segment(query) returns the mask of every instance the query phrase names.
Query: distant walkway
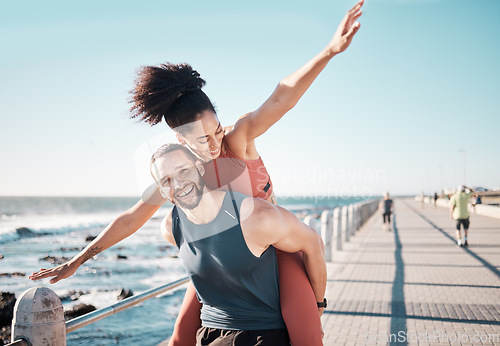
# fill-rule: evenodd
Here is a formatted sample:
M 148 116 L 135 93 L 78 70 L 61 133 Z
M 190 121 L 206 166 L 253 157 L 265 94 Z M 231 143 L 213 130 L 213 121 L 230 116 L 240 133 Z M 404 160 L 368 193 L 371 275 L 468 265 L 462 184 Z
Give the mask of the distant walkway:
M 346 244 L 343 251 L 334 253 L 334 262 L 328 264 L 329 276 L 327 294 L 329 305 L 323 317 L 324 345 L 402 344 L 422 345 L 437 344 L 500 345 L 500 220 L 483 216 L 472 215 L 469 236 L 469 247 L 458 248 L 455 239 L 455 226 L 447 208 L 427 205 L 422 209 L 420 204 L 410 199 L 395 200 L 396 215 L 395 228 L 392 232 L 382 231 L 381 217 L 377 214 Z

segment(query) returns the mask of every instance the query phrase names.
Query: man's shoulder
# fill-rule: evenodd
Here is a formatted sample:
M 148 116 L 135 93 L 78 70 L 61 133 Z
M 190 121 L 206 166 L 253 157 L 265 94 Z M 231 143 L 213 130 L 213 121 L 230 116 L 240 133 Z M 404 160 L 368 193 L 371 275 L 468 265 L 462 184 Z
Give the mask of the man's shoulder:
M 277 212 L 276 206 L 264 200 L 258 198 L 248 197 L 242 201 L 240 211 L 241 219 L 244 220 L 259 224 L 266 218 L 272 215 Z

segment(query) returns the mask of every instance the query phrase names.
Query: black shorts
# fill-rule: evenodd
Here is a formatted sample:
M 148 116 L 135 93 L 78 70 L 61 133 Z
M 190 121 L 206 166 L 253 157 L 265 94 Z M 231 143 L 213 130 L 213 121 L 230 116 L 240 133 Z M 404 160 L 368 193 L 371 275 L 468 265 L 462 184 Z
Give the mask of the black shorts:
M 391 221 L 391 212 L 384 212 L 383 215 L 383 223 L 386 223 L 386 219 L 389 224 Z
M 246 331 L 242 330 L 225 330 L 205 327 L 201 327 L 197 332 L 196 338 L 197 342 L 196 345 L 229 346 L 251 346 L 255 345 L 262 346 L 289 346 L 290 342 L 287 330 L 285 329 L 261 330 L 250 330 Z
M 470 222 L 468 217 L 467 219 L 457 219 L 456 222 L 456 228 L 459 232 L 460 230 L 460 226 L 462 225 L 465 231 L 469 229 Z

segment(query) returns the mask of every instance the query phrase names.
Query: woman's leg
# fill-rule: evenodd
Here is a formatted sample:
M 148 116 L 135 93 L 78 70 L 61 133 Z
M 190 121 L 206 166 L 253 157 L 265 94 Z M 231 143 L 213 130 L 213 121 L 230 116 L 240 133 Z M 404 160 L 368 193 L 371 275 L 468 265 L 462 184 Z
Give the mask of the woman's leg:
M 293 346 L 312 346 L 323 345 L 322 340 L 322 329 L 316 299 L 305 270 L 302 253 L 289 253 L 277 251 L 279 271 L 280 298 L 282 314 Z
M 196 332 L 201 326 L 200 312 L 201 308 L 201 304 L 198 300 L 196 294 L 193 284 L 189 282 L 181 308 L 174 327 L 174 330 L 169 342 L 169 346 L 192 346 L 196 345 Z

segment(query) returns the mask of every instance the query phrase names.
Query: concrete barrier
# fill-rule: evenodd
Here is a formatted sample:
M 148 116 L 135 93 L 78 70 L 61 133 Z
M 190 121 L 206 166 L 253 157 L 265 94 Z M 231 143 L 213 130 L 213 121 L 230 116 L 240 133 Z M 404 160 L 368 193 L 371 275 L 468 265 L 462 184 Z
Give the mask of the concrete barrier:
M 341 208 L 338 207 L 333 210 L 333 236 L 335 244 L 335 249 L 339 251 L 340 250 L 342 250 L 342 230 L 341 232 L 342 224 L 342 219 Z
M 325 261 L 332 261 L 333 244 L 333 240 L 332 242 L 333 236 L 333 212 L 330 210 L 324 210 L 321 215 L 321 235 L 324 243 L 325 249 Z
M 21 338 L 28 340 L 32 346 L 40 346 L 44 345 L 59 346 L 66 346 L 66 329 L 64 317 L 64 312 L 61 300 L 51 289 L 44 287 L 35 287 L 24 291 L 16 302 L 14 309 L 14 315 L 12 323 L 12 333 L 11 340 L 13 342 Z
M 360 229 L 365 222 L 376 212 L 378 208 L 379 200 L 377 199 L 347 205 L 330 210 L 324 210 L 321 214 L 319 220 L 314 216 L 310 214 L 304 218 L 304 223 L 315 229 L 322 237 L 325 247 L 325 257 L 326 261 L 333 261 L 335 251 L 339 251 L 343 249 L 343 244 L 349 241 L 350 237 L 355 236 L 356 231 Z
M 341 214 L 342 222 L 341 230 L 344 242 L 349 242 L 350 238 L 349 229 L 349 221 L 348 206 L 343 206 L 341 210 Z

